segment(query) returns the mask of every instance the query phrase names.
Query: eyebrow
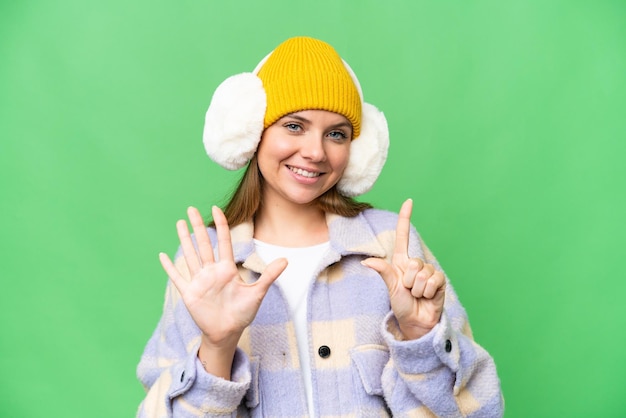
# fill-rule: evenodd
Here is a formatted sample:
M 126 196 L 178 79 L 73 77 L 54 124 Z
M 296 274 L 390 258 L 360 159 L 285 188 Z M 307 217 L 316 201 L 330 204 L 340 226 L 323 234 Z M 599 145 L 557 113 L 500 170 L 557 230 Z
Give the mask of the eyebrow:
M 313 123 L 308 119 L 299 115 L 293 114 L 288 114 L 284 116 L 280 119 L 287 118 L 292 118 L 300 121 L 306 123 Z M 329 126 L 329 128 L 333 129 L 341 127 L 345 127 L 350 129 L 352 130 L 353 129 L 352 124 L 348 121 L 343 121 L 336 124 Z

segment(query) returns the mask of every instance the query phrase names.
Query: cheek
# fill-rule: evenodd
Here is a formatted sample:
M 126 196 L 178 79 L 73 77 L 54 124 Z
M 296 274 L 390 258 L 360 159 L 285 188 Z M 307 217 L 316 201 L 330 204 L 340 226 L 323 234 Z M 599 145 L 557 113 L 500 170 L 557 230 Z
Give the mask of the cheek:
M 348 164 L 350 156 L 350 147 L 348 146 L 340 149 L 334 155 L 333 161 L 333 165 L 337 170 L 344 171 Z
M 276 159 L 280 160 L 285 158 L 290 155 L 294 151 L 290 150 L 290 145 L 288 141 L 281 140 L 277 140 L 270 138 L 262 139 L 257 150 L 257 154 L 259 158 L 268 159 Z

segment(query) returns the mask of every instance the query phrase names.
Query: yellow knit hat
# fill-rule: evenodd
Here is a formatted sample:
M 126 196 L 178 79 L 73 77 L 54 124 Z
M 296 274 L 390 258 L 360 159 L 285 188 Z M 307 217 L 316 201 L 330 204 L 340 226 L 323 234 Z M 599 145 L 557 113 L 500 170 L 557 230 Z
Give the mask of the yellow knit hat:
M 307 37 L 295 37 L 287 40 L 278 46 L 269 56 L 256 75 L 261 79 L 267 98 L 267 105 L 264 120 L 264 128 L 268 127 L 285 115 L 295 112 L 312 109 L 325 110 L 343 115 L 351 122 L 353 129 L 353 138 L 357 138 L 361 130 L 362 104 L 359 92 L 343 61 L 333 47 L 322 41 Z

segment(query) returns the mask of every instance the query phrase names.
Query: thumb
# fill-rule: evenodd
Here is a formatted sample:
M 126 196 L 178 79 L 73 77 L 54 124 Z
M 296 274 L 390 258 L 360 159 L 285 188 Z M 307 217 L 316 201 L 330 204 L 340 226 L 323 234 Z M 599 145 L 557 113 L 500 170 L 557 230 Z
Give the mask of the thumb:
M 361 264 L 374 270 L 380 274 L 389 290 L 393 289 L 394 285 L 395 277 L 393 271 L 392 266 L 384 260 L 379 258 L 372 257 L 366 259 L 361 262 Z
M 259 278 L 257 282 L 256 282 L 263 292 L 265 294 L 271 285 L 280 275 L 286 268 L 288 263 L 286 258 L 280 258 L 273 261 L 268 265 Z

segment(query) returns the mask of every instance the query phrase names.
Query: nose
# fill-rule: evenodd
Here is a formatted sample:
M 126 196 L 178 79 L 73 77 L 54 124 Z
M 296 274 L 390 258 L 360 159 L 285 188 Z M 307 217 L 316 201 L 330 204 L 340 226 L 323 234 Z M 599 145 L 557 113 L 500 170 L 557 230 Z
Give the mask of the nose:
M 301 147 L 300 152 L 303 158 L 307 159 L 313 162 L 322 162 L 326 160 L 326 152 L 324 147 L 323 136 L 316 134 L 314 135 L 308 135 L 303 139 Z

